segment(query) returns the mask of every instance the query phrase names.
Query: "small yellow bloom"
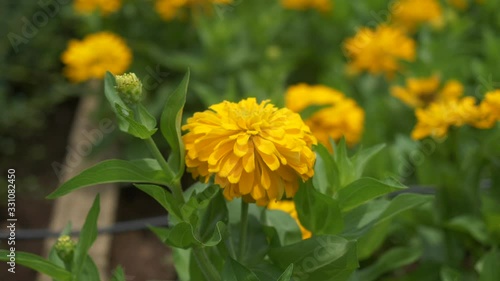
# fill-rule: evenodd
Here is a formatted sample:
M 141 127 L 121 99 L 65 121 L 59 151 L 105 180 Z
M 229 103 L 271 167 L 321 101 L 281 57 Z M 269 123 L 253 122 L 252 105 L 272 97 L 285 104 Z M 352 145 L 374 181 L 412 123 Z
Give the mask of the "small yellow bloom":
M 330 0 L 281 0 L 281 3 L 283 7 L 287 9 L 300 10 L 315 9 L 321 12 L 327 12 L 331 10 L 332 8 L 332 1 Z
M 328 106 L 317 111 L 305 121 L 318 141 L 327 147 L 331 148 L 330 142 L 330 138 L 336 141 L 340 140 L 344 136 L 348 144 L 352 145 L 358 142 L 361 136 L 364 125 L 364 111 L 359 107 L 355 101 L 344 96 L 344 94 L 326 86 L 316 85 L 298 84 L 288 88 L 285 98 L 287 107 L 293 111 L 299 113 L 310 106 Z
M 420 25 L 424 23 L 430 23 L 435 26 L 439 26 L 442 20 L 442 10 L 438 0 L 401 0 L 394 4 L 396 8 L 392 10 L 392 17 L 394 24 L 402 27 L 408 31 L 414 31 Z
M 478 109 L 476 105 L 476 101 L 474 97 L 462 97 L 464 98 L 432 103 L 427 108 L 417 108 L 415 112 L 418 121 L 412 132 L 412 139 L 421 139 L 430 136 L 440 138 L 446 137 L 448 130 L 451 126 L 459 127 L 467 124 L 474 125 L 477 121 L 478 113 Z
M 495 91 L 488 92 L 483 100 L 478 107 L 478 111 L 473 121 L 472 125 L 478 128 L 485 129 L 492 128 L 496 123 L 496 122 L 500 121 L 500 90 L 493 90 Z
M 65 75 L 73 82 L 82 82 L 93 78 L 102 79 L 107 71 L 117 74 L 121 74 L 127 70 L 132 60 L 132 52 L 121 37 L 109 32 L 102 32 L 89 35 L 82 40 L 71 40 L 62 56 L 62 61 L 66 66 L 64 70 Z
M 255 98 L 249 98 L 236 103 L 226 101 L 211 106 L 209 110 L 203 112 L 195 113 L 181 129 L 189 131 L 183 137 L 186 150 L 186 165 L 194 177 L 204 177 L 206 181 L 214 174 L 216 184 L 223 188 L 225 197 L 230 201 L 235 197 L 242 197 L 248 202 L 255 202 L 259 205 L 264 206 L 271 200 L 280 200 L 285 196 L 290 198 L 296 193 L 300 179 L 306 180 L 312 177 L 314 173 L 313 167 L 315 160 L 315 154 L 311 148 L 316 140 L 298 114 L 286 108 L 279 109 L 265 101 L 258 104 Z
M 299 220 L 297 211 L 294 202 L 289 200 L 283 200 L 281 201 L 271 201 L 267 207 L 268 209 L 273 210 L 278 210 L 283 211 L 289 214 L 297 223 L 301 231 L 302 235 L 302 239 L 307 239 L 311 237 L 312 233 L 308 230 L 301 224 Z
M 415 108 L 428 106 L 431 102 L 437 102 L 445 100 L 458 99 L 463 93 L 463 85 L 459 82 L 455 80 L 450 80 L 440 89 L 441 82 L 438 76 L 436 75 L 428 78 L 408 78 L 406 81 L 406 88 L 399 86 L 395 86 L 391 87 L 391 94 L 409 106 Z
M 393 76 L 395 72 L 401 69 L 400 60 L 413 61 L 415 58 L 415 41 L 406 35 L 402 29 L 385 25 L 380 25 L 375 30 L 368 28 L 361 28 L 354 37 L 348 38 L 344 44 L 346 54 L 349 60 L 349 71 L 355 73 L 363 71 L 368 71 L 373 74 L 384 73 L 389 79 Z
M 83 14 L 90 13 L 95 12 L 93 11 L 99 10 L 103 15 L 107 15 L 116 11 L 121 7 L 121 0 L 75 0 L 74 5 L 74 9 L 78 12 Z
M 158 13 L 163 19 L 168 21 L 172 20 L 178 16 L 182 9 L 189 7 L 194 8 L 198 7 L 211 12 L 211 6 L 215 4 L 231 4 L 233 0 L 156 0 L 155 4 L 155 8 Z

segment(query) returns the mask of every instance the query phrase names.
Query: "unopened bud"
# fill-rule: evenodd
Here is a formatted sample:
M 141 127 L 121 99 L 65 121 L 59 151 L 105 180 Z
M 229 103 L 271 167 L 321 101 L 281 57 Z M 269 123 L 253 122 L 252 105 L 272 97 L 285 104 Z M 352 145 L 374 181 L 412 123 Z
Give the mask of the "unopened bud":
M 142 84 L 141 82 L 134 73 L 124 73 L 126 74 L 114 76 L 117 84 L 116 89 L 119 93 L 119 94 L 122 99 L 127 105 L 131 105 L 136 104 L 140 102 L 143 96 L 142 91 Z
M 72 260 L 74 251 L 76 247 L 76 243 L 67 235 L 64 235 L 59 237 L 54 247 L 59 257 L 64 261 L 69 262 Z

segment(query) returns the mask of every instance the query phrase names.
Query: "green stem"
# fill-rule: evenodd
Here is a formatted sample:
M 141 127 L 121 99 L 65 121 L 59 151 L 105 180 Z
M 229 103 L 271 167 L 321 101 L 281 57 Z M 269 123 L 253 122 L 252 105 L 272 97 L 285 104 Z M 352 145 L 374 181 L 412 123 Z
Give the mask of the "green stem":
M 244 252 L 246 248 L 247 237 L 248 221 L 248 212 L 249 204 L 247 203 L 242 199 L 241 202 L 241 217 L 240 224 L 241 228 L 240 230 L 239 251 L 239 260 L 241 261 L 244 255 Z
M 207 280 L 214 281 L 220 281 L 221 279 L 219 273 L 215 267 L 210 261 L 204 249 L 199 247 L 194 247 L 193 246 L 192 251 L 197 262 L 200 268 Z
M 159 150 L 156 144 L 150 136 L 148 139 L 144 139 L 149 149 L 160 165 L 162 169 L 166 174 L 168 178 L 172 181 L 170 186 L 174 196 L 179 202 L 184 203 L 184 198 L 181 186 L 179 180 L 176 180 L 174 172 L 171 170 L 167 162 Z

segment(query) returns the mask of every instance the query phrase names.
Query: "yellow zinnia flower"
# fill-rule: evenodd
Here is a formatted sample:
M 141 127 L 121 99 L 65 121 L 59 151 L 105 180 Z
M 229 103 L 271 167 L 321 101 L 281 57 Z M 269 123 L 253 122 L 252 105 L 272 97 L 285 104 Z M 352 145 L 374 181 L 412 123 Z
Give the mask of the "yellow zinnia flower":
M 486 93 L 485 97 L 478 107 L 478 111 L 473 121 L 472 125 L 478 128 L 485 129 L 492 128 L 496 123 L 496 122 L 500 121 L 500 90 L 494 90 Z
M 155 8 L 159 15 L 165 20 L 171 20 L 178 16 L 180 11 L 184 8 L 189 7 L 193 8 L 198 7 L 210 11 L 211 9 L 211 5 L 218 4 L 228 4 L 232 3 L 232 0 L 156 0 L 155 4 Z
M 431 103 L 446 100 L 456 99 L 463 95 L 463 85 L 459 82 L 455 80 L 450 80 L 440 89 L 441 82 L 438 76 L 436 75 L 428 78 L 408 78 L 406 81 L 406 88 L 399 86 L 395 86 L 391 87 L 391 93 L 392 95 L 411 107 L 417 108 L 418 107 L 426 107 Z
M 118 10 L 121 6 L 121 0 L 75 0 L 74 4 L 74 8 L 77 12 L 85 14 L 86 13 L 90 13 L 99 10 L 102 14 L 106 15 L 114 12 Z
M 478 122 L 478 108 L 474 97 L 462 97 L 464 98 L 432 103 L 426 108 L 417 108 L 415 112 L 417 119 L 417 123 L 412 132 L 412 139 L 421 139 L 430 136 L 440 138 L 445 137 L 448 131 L 451 126 L 459 127 L 468 124 L 473 125 Z
M 364 111 L 357 104 L 354 100 L 345 97 L 344 94 L 326 86 L 316 85 L 298 84 L 288 88 L 285 98 L 287 107 L 293 111 L 298 113 L 310 106 L 327 106 L 317 111 L 304 122 L 310 127 L 314 136 L 326 147 L 331 148 L 330 142 L 330 138 L 336 141 L 340 140 L 344 136 L 348 144 L 352 145 L 358 142 L 362 134 L 364 123 Z
M 93 78 L 102 79 L 107 71 L 117 74 L 121 74 L 126 71 L 130 64 L 132 59 L 132 52 L 121 37 L 112 33 L 106 32 L 101 32 L 86 36 L 83 40 L 71 40 L 62 56 L 62 61 L 66 66 L 64 70 L 65 75 L 73 82 L 82 82 Z
M 302 239 L 306 239 L 311 237 L 312 233 L 308 230 L 301 224 L 299 220 L 298 215 L 295 204 L 293 201 L 288 200 L 285 200 L 281 201 L 271 201 L 267 207 L 268 209 L 273 210 L 278 210 L 283 211 L 289 214 L 297 223 L 301 231 L 302 235 Z
M 393 9 L 392 14 L 393 22 L 397 25 L 402 27 L 408 31 L 413 31 L 421 24 L 426 23 L 430 23 L 436 26 L 440 26 L 442 19 L 442 10 L 440 5 L 438 1 L 434 0 L 400 0 L 393 5 L 398 8 Z
M 284 8 L 296 10 L 300 10 L 315 9 L 321 12 L 327 12 L 331 10 L 332 8 L 332 4 L 331 0 L 281 0 L 281 3 Z
M 350 72 L 356 73 L 362 71 L 368 71 L 373 74 L 383 73 L 390 79 L 396 71 L 400 70 L 400 60 L 413 61 L 415 57 L 415 41 L 409 37 L 399 28 L 384 25 L 380 25 L 375 30 L 368 28 L 361 28 L 354 37 L 349 38 L 345 41 L 344 45 L 347 57 L 350 59 L 348 67 Z
M 183 137 L 186 150 L 186 165 L 194 177 L 204 176 L 205 180 L 214 175 L 216 184 L 223 188 L 225 197 L 230 201 L 235 197 L 242 197 L 248 202 L 255 202 L 259 205 L 265 206 L 270 200 L 281 200 L 285 194 L 288 198 L 294 196 L 298 188 L 299 180 L 306 180 L 313 176 L 314 172 L 315 153 L 311 149 L 316 140 L 298 114 L 286 108 L 279 109 L 265 101 L 258 104 L 255 98 L 248 98 L 237 103 L 225 101 L 211 106 L 209 110 L 203 112 L 195 113 L 181 129 L 189 131 Z

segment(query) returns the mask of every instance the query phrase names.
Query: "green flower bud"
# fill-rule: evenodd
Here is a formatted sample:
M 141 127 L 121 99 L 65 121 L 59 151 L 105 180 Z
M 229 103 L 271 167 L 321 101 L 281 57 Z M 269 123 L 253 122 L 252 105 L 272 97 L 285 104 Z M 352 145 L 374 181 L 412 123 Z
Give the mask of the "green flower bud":
M 76 247 L 76 243 L 67 235 L 64 235 L 59 237 L 54 247 L 56 251 L 56 252 L 61 259 L 66 262 L 70 262 L 72 260 L 74 251 Z
M 142 91 L 142 84 L 141 82 L 134 73 L 124 73 L 126 74 L 114 76 L 117 84 L 116 89 L 119 93 L 120 96 L 124 102 L 128 105 L 132 105 L 136 104 L 140 102 L 143 96 Z

